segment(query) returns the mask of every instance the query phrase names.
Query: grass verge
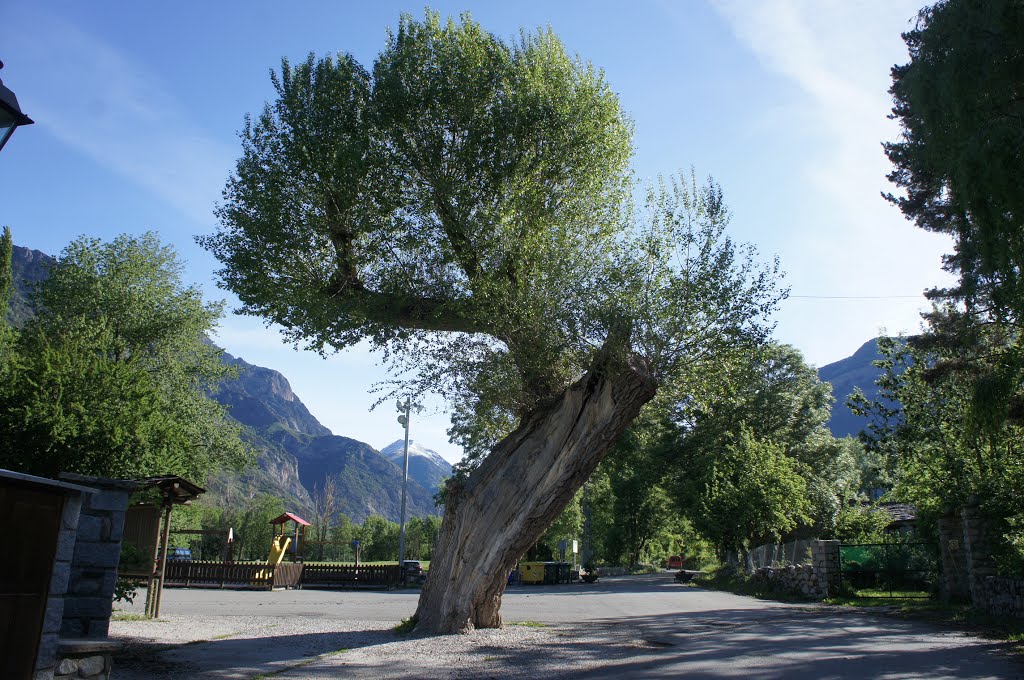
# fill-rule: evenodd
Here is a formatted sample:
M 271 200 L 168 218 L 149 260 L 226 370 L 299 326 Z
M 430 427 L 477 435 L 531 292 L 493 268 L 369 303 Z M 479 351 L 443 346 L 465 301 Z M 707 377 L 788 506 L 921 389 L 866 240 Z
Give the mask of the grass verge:
M 144 621 L 159 622 L 161 621 L 158 619 L 152 619 L 142 614 L 123 612 L 114 612 L 111 617 L 111 621 L 128 622 Z

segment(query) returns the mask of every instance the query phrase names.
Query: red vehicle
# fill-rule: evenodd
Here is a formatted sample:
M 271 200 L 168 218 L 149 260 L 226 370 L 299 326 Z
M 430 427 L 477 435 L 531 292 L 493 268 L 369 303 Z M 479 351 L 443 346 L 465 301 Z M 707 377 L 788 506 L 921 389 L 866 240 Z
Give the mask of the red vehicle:
M 683 565 L 683 557 L 679 555 L 673 555 L 668 558 L 667 565 L 667 569 L 672 570 L 682 569 Z

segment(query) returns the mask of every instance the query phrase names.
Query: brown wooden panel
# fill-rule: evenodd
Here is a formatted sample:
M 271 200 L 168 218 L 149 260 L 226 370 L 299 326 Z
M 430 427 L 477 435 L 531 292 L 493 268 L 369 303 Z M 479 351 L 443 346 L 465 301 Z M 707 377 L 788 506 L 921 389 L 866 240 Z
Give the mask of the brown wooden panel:
M 5 556 L 0 562 L 0 665 L 0 677 L 13 679 L 30 678 L 33 672 L 45 611 L 65 496 L 63 491 L 35 488 L 4 479 L 0 483 L 0 517 L 4 518 L 5 525 L 14 529 L 16 540 L 5 542 Z

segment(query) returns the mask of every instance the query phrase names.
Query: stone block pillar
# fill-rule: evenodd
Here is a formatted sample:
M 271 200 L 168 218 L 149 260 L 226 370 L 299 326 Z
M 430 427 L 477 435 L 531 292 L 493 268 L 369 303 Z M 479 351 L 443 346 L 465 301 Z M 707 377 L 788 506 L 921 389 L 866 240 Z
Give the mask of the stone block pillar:
M 987 599 L 983 585 L 985 579 L 996 575 L 997 571 L 996 564 L 991 552 L 989 523 L 981 512 L 976 500 L 972 498 L 962 509 L 963 548 L 967 567 L 968 585 L 973 605 L 980 608 L 987 608 Z
M 938 518 L 937 524 L 938 528 L 940 555 L 942 572 L 940 580 L 940 596 L 945 601 L 967 601 L 970 596 L 968 577 L 968 567 L 964 542 L 963 521 L 960 512 L 952 512 Z
M 67 590 L 61 626 L 61 638 L 102 640 L 107 638 L 112 607 L 112 599 L 116 583 L 125 515 L 130 493 L 139 486 L 132 481 L 107 479 L 67 474 L 61 474 L 62 479 L 95 489 L 97 493 L 89 494 L 83 499 Z
M 818 584 L 822 597 L 830 597 L 838 594 L 841 582 L 839 544 L 839 540 L 814 540 L 812 544 L 812 562 L 817 576 Z

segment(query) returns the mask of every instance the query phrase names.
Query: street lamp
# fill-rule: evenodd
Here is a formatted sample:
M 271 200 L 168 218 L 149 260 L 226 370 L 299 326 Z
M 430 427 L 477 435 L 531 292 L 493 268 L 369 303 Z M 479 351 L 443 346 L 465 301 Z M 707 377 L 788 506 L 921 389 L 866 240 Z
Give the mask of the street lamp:
M 400 524 L 399 563 L 403 586 L 405 582 L 405 564 L 404 566 L 407 493 L 409 458 L 409 428 L 412 403 L 409 397 L 404 402 L 398 401 L 396 405 L 399 412 L 398 421 L 404 428 L 405 437 L 403 463 L 403 481 L 401 501 Z
M 1 151 L 17 127 L 34 123 L 34 121 L 22 112 L 14 92 L 4 86 L 0 79 L 0 149 Z M 4 63 L 0 60 L 0 70 Z

